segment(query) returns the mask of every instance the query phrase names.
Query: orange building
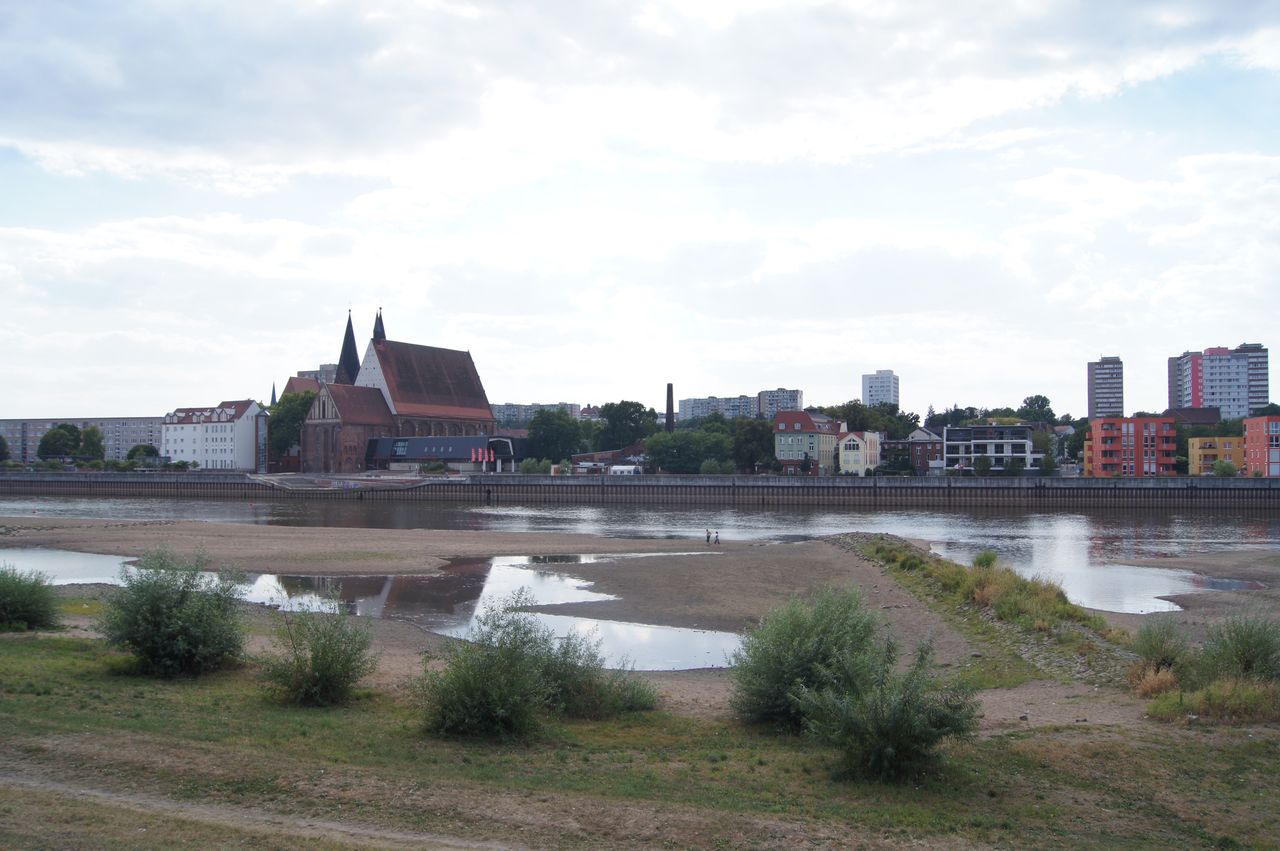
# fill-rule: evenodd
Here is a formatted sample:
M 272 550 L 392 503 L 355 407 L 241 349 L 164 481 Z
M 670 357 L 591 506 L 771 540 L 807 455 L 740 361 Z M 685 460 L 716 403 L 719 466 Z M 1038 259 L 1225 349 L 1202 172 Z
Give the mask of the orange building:
M 1251 476 L 1280 477 L 1280 416 L 1264 416 L 1244 419 L 1245 443 L 1245 474 Z
M 1084 476 L 1105 476 L 1143 477 L 1175 475 L 1176 437 L 1172 418 L 1166 417 L 1095 418 L 1090 424 L 1090 431 L 1085 440 Z

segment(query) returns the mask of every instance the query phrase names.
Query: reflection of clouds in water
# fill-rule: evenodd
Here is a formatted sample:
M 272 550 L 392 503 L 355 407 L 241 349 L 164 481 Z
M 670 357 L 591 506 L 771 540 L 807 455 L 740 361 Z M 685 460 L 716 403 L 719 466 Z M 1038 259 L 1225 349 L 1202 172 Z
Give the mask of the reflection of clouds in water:
M 320 611 L 335 613 L 339 611 L 338 603 L 313 591 L 288 591 L 278 575 L 254 575 L 244 587 L 244 597 L 246 601 L 274 606 L 283 611 Z

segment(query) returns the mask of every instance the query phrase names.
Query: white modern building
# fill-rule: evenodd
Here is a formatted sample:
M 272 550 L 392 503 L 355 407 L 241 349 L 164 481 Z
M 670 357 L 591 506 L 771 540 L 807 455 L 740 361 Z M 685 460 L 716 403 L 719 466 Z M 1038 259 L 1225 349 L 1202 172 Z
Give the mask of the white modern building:
M 213 408 L 180 408 L 164 416 L 161 431 L 160 454 L 175 462 L 183 461 L 198 465 L 200 469 L 266 471 L 267 414 L 254 400 L 223 401 Z
M 758 408 L 758 416 L 764 419 L 773 420 L 779 412 L 788 411 L 799 411 L 804 409 L 803 402 L 803 391 L 796 389 L 789 389 L 779 388 L 774 390 L 762 390 L 757 394 Z
M 1187 352 L 1169 359 L 1169 408 L 1208 407 L 1218 408 L 1223 419 L 1236 419 L 1245 417 L 1269 403 L 1269 375 L 1268 350 L 1260 344 L 1246 344 L 1234 348 L 1212 347 L 1200 352 Z
M 986 425 L 984 426 L 946 427 L 943 436 L 945 469 L 972 470 L 976 468 L 978 459 L 985 458 L 990 461 L 991 473 L 1004 473 L 1016 459 L 1024 470 L 1039 469 L 1044 454 L 1035 451 L 1032 438 L 1033 430 L 1030 425 Z
M 874 374 L 862 374 L 862 403 L 868 407 L 883 403 L 899 404 L 899 377 L 891 370 L 877 370 Z
M 576 419 L 580 418 L 583 407 L 577 403 L 560 403 L 534 403 L 526 404 L 514 403 L 492 404 L 491 408 L 494 418 L 498 423 L 506 425 L 527 424 L 540 410 L 564 410 Z
M 677 416 L 679 420 L 684 421 L 704 418 L 717 413 L 728 419 L 743 417 L 755 418 L 759 416 L 759 408 L 758 397 L 742 395 L 735 397 L 706 397 L 683 399 L 679 400 Z
M 837 441 L 837 451 L 838 469 L 840 473 L 861 476 L 866 476 L 868 470 L 873 470 L 882 464 L 882 434 L 872 431 L 863 432 L 848 432 L 839 435 Z
M 160 447 L 162 417 L 80 418 L 55 419 L 12 419 L 0 420 L 0 436 L 5 439 L 11 460 L 27 463 L 36 462 L 39 443 L 44 434 L 58 424 L 73 424 L 82 431 L 91 426 L 96 426 L 102 433 L 106 460 L 125 460 L 130 449 L 139 444 Z
M 1123 362 L 1119 356 L 1102 356 L 1098 362 L 1089 362 L 1087 368 L 1088 417 L 1091 418 L 1124 417 Z

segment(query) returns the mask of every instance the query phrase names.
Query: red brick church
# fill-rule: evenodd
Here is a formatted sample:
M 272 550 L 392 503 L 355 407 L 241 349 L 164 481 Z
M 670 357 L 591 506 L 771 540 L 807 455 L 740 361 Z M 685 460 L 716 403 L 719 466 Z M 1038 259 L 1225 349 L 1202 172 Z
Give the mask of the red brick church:
M 304 422 L 301 437 L 301 469 L 303 473 L 365 471 L 369 439 L 385 437 L 472 436 L 493 434 L 496 424 L 482 384 L 470 353 L 387 340 L 380 309 L 363 360 L 358 359 L 353 327 L 349 315 L 335 382 L 321 385 Z

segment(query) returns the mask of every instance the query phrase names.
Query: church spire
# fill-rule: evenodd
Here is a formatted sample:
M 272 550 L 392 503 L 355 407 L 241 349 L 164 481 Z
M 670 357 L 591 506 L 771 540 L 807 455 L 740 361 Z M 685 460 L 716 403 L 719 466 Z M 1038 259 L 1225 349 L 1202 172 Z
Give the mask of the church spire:
M 273 381 L 271 400 L 270 404 L 273 408 L 277 403 L 277 398 L 276 385 Z
M 386 336 L 380 306 L 377 313 L 373 333 L 373 340 L 376 342 L 385 342 Z
M 349 311 L 348 319 L 334 384 L 354 385 L 360 369 L 360 362 L 357 350 L 351 316 Z

